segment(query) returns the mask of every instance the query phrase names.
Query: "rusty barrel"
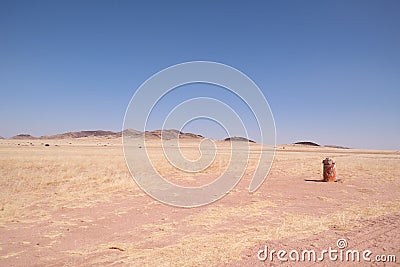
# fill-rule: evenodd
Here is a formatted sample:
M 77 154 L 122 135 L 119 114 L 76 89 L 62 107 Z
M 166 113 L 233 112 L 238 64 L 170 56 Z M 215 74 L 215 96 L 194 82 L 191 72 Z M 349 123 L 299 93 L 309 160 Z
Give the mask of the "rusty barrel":
M 326 182 L 335 182 L 336 180 L 336 164 L 332 159 L 328 158 L 327 158 L 322 161 L 323 165 L 323 180 Z

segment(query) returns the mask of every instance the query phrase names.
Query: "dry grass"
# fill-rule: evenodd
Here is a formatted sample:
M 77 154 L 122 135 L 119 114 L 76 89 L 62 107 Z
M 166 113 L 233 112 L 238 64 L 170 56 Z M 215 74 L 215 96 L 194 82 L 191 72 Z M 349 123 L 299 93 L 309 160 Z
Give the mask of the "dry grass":
M 37 223 L 51 221 L 53 226 L 41 236 L 50 240 L 48 246 L 56 250 L 53 259 L 67 259 L 78 264 L 99 265 L 118 263 L 122 265 L 179 266 L 217 265 L 238 260 L 246 249 L 261 241 L 285 238 L 301 238 L 329 230 L 332 225 L 343 232 L 355 228 L 360 220 L 400 212 L 400 196 L 396 193 L 400 187 L 400 154 L 395 152 L 376 152 L 315 148 L 288 147 L 277 151 L 273 167 L 265 185 L 255 194 L 249 195 L 246 190 L 250 178 L 246 178 L 226 198 L 209 206 L 189 212 L 170 207 L 163 207 L 145 196 L 132 181 L 123 156 L 120 140 L 100 140 L 52 140 L 49 147 L 43 146 L 42 141 L 0 141 L 0 224 L 4 232 L 13 223 Z M 108 238 L 100 237 L 73 249 L 63 249 L 62 240 L 68 237 L 68 233 L 62 232 L 59 227 L 82 228 L 95 227 L 98 220 L 107 220 L 106 216 L 98 217 L 97 221 L 88 214 L 84 219 L 86 225 L 80 225 L 76 218 L 54 219 L 54 214 L 65 208 L 72 209 L 76 208 L 91 209 L 113 201 L 117 196 L 139 199 L 145 204 L 135 207 L 143 218 L 141 222 L 131 221 L 132 227 Z M 229 160 L 229 148 L 224 144 L 218 144 L 219 152 L 210 167 L 200 174 L 194 175 L 180 172 L 169 165 L 155 143 L 152 158 L 159 172 L 174 181 L 196 182 L 204 177 L 216 177 L 224 171 Z M 322 159 L 328 156 L 336 159 L 339 177 L 345 182 L 322 187 L 317 183 L 306 183 L 304 179 L 320 179 L 322 174 Z M 246 174 L 252 174 L 257 163 L 259 146 L 254 145 Z M 26 254 L 17 251 L 5 252 L 3 239 L 0 251 L 1 258 L 9 260 Z M 192 160 L 197 158 L 200 152 L 189 143 L 184 147 L 185 155 Z M 180 213 L 185 215 L 171 219 L 152 221 L 157 212 L 171 212 L 164 216 Z M 121 218 L 129 217 L 131 210 L 123 206 L 114 210 L 113 214 Z M 110 250 L 110 247 L 120 248 L 120 251 Z M 306 206 L 315 205 L 314 211 Z
M 109 201 L 111 192 L 125 190 L 139 192 L 137 187 L 132 183 L 132 179 L 126 167 L 120 146 L 106 147 L 94 144 L 87 146 L 80 144 L 71 145 L 65 144 L 57 147 L 53 144 L 49 147 L 45 147 L 38 142 L 31 146 L 23 147 L 16 145 L 22 141 L 2 141 L 10 144 L 1 146 L 0 161 L 0 211 L 0 225 L 12 221 L 39 219 L 45 217 L 49 210 L 56 210 L 62 207 L 87 207 L 99 202 Z

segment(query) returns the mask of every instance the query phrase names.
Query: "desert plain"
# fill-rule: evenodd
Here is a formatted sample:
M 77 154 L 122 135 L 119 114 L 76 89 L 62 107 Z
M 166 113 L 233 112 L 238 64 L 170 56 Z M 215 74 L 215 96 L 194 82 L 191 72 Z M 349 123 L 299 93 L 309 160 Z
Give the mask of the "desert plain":
M 346 239 L 350 249 L 370 249 L 374 254 L 395 255 L 399 263 L 400 257 L 400 152 L 333 148 L 298 145 L 278 145 L 270 172 L 263 184 L 255 193 L 248 193 L 249 183 L 257 165 L 257 154 L 263 147 L 259 144 L 251 144 L 251 152 L 248 165 L 243 177 L 236 187 L 223 198 L 211 204 L 195 208 L 179 208 L 160 203 L 143 192 L 134 182 L 125 162 L 121 137 L 84 137 L 80 138 L 18 140 L 0 139 L 0 266 L 277 266 L 343 266 L 354 263 L 333 262 L 328 260 L 320 262 L 281 262 L 277 260 L 261 262 L 257 257 L 258 251 L 267 245 L 271 249 L 279 250 L 304 249 L 322 250 L 330 246 L 335 248 L 337 239 Z M 152 158 L 158 171 L 174 183 L 185 185 L 194 185 L 211 181 L 223 172 L 229 160 L 229 142 L 216 141 L 218 149 L 216 158 L 212 165 L 200 174 L 183 174 L 168 163 L 163 157 L 163 153 L 154 153 Z M 319 182 L 322 178 L 322 159 L 329 157 L 336 161 L 339 181 L 334 183 Z M 198 140 L 188 138 L 182 142 L 182 153 L 194 159 L 199 156 Z M 362 266 L 393 266 L 397 263 L 372 262 L 356 263 Z M 149 142 L 150 148 L 158 151 L 160 143 L 156 140 Z

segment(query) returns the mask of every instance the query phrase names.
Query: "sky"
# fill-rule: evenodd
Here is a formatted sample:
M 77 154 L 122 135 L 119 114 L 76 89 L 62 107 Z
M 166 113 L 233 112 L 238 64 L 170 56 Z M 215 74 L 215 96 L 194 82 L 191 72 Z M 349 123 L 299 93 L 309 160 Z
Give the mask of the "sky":
M 0 136 L 7 137 L 23 133 L 39 136 L 73 131 L 98 129 L 120 131 L 128 104 L 138 87 L 151 76 L 167 67 L 180 63 L 197 60 L 219 62 L 236 68 L 252 79 L 262 91 L 270 106 L 275 120 L 277 143 L 290 143 L 307 140 L 323 144 L 334 144 L 355 148 L 400 150 L 400 50 L 400 1 L 392 1 L 151 1 L 40 1 L 0 0 Z M 199 120 L 190 128 L 210 137 L 221 137 L 221 129 L 209 122 Z M 203 89 L 193 86 L 203 97 L 208 92 L 223 99 L 230 99 L 226 92 L 215 93 L 211 86 L 204 85 Z M 191 93 L 176 94 L 178 98 L 190 97 L 194 91 L 186 90 Z M 164 106 L 174 105 L 166 97 Z M 159 112 L 159 120 L 166 114 Z

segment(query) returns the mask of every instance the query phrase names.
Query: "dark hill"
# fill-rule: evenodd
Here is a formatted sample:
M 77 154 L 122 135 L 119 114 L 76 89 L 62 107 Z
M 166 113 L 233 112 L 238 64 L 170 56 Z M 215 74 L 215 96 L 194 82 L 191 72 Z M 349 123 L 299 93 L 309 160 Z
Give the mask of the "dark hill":
M 11 139 L 21 140 L 30 139 L 36 139 L 36 137 L 34 137 L 28 134 L 19 134 L 10 138 Z
M 303 141 L 294 143 L 295 144 L 310 146 L 317 146 L 319 147 L 320 145 L 313 142 L 307 141 Z
M 229 137 L 223 140 L 226 141 L 240 141 L 244 142 L 243 141 L 247 142 L 256 143 L 255 141 L 247 139 L 248 138 L 240 137 Z

